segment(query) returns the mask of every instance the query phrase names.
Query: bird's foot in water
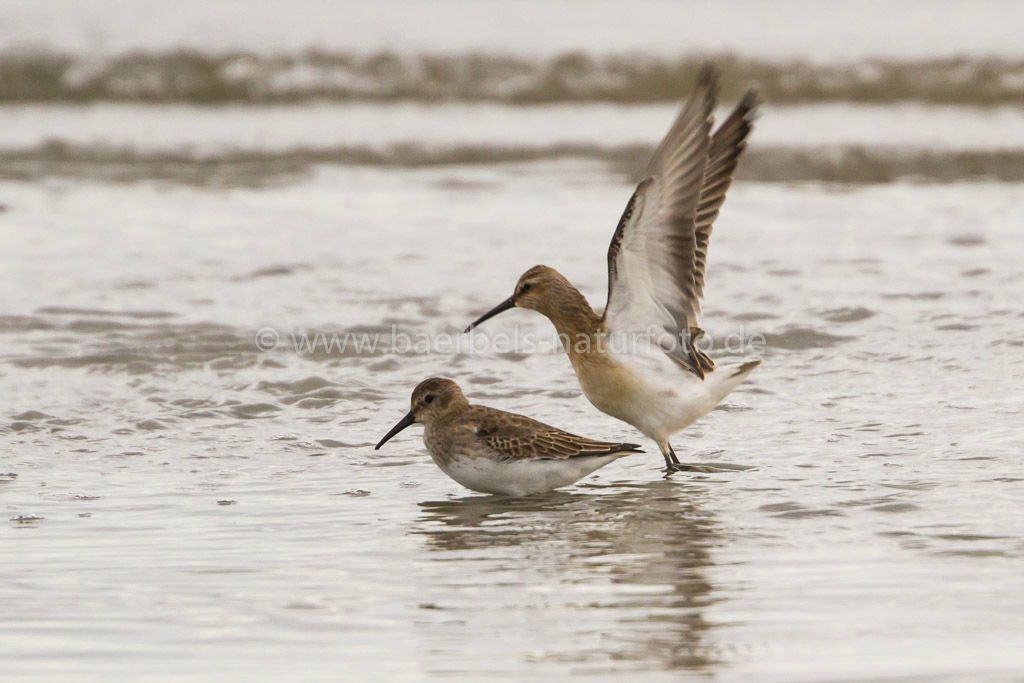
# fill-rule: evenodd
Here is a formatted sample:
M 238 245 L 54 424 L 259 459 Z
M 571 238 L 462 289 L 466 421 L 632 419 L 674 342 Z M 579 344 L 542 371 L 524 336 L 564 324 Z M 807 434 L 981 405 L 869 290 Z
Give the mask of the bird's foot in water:
M 717 473 L 741 471 L 752 469 L 750 466 L 723 464 L 725 463 L 706 464 L 702 463 L 684 463 L 677 462 L 666 465 L 665 472 L 666 479 L 676 472 L 705 473 Z
M 662 450 L 665 461 L 665 478 L 669 478 L 673 474 L 677 472 L 704 473 L 715 473 L 746 470 L 753 469 L 749 466 L 735 465 L 724 463 L 682 463 L 679 459 L 670 444 Z
M 677 462 L 666 464 L 664 469 L 665 477 L 667 478 L 678 472 L 689 472 L 700 471 L 696 466 Z

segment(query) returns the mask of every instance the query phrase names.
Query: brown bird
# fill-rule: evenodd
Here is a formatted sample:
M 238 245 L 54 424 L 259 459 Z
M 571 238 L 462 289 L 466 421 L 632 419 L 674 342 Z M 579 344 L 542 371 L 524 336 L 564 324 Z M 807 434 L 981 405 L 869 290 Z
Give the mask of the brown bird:
M 581 437 L 521 415 L 469 403 L 458 385 L 450 379 L 430 378 L 417 385 L 412 394 L 410 411 L 376 444 L 375 450 L 413 423 L 424 424 L 423 441 L 436 465 L 452 479 L 470 489 L 486 493 L 521 496 L 545 492 L 571 484 L 618 458 L 642 451 L 637 444 L 606 442 Z
M 632 425 L 659 445 L 668 473 L 683 468 L 671 446 L 670 437 L 708 413 L 760 364 L 760 360 L 718 367 L 695 343 L 701 337 L 700 318 L 708 245 L 712 229 L 749 134 L 758 104 L 757 94 L 750 90 L 718 130 L 711 135 L 717 85 L 715 70 L 707 66 L 699 76 L 697 86 L 656 151 L 617 225 L 608 252 L 608 298 L 603 313 L 597 314 L 577 288 L 555 269 L 543 265 L 530 268 L 518 279 L 513 295 L 477 319 L 466 332 L 501 312 L 517 307 L 534 310 L 546 316 L 554 325 L 585 395 L 597 409 Z

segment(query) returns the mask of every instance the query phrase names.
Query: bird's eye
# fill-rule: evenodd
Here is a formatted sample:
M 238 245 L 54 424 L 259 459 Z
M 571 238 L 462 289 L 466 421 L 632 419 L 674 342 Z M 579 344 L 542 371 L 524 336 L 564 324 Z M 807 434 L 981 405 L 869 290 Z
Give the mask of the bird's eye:
M 424 402 L 428 404 L 432 403 L 434 400 L 434 396 L 432 395 L 428 395 L 424 398 Z
M 525 294 L 527 292 L 532 288 L 532 284 L 528 283 L 524 283 L 521 288 L 520 291 L 521 294 Z

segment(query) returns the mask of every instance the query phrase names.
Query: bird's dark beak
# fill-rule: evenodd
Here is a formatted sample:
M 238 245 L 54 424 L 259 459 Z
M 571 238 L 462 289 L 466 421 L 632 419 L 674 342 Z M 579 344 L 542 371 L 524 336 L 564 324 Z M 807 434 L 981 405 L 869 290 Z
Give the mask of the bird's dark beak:
M 379 441 L 374 450 L 379 450 L 387 441 L 406 428 L 415 423 L 415 418 L 412 412 L 410 411 Z
M 487 320 L 505 311 L 515 307 L 516 304 L 514 295 L 507 299 L 496 306 L 469 325 L 464 332 L 467 333 Z

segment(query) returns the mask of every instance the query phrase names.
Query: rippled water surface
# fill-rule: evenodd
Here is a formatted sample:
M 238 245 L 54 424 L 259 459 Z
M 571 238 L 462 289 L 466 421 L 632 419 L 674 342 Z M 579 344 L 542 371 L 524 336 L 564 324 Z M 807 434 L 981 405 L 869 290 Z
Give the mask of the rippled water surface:
M 475 314 L 507 294 L 520 270 L 540 260 L 563 268 L 597 302 L 603 295 L 603 249 L 628 184 L 593 163 L 557 162 L 408 170 L 323 168 L 303 182 L 257 189 L 50 181 L 3 184 L 4 293 L 3 420 L 2 666 L 14 680 L 101 680 L 126 669 L 136 681 L 209 676 L 226 668 L 253 680 L 299 671 L 309 680 L 382 675 L 390 679 L 617 677 L 628 671 L 653 681 L 689 672 L 733 678 L 752 671 L 779 680 L 861 677 L 886 673 L 1007 676 L 1021 670 L 1024 535 L 1021 418 L 1023 189 L 1004 184 L 892 185 L 838 191 L 819 186 L 738 185 L 715 233 L 706 322 L 712 334 L 764 335 L 763 367 L 708 418 L 675 439 L 687 459 L 750 466 L 751 470 L 661 479 L 657 452 L 617 462 L 564 493 L 512 502 L 466 492 L 433 467 L 413 428 L 378 453 L 371 446 L 405 409 L 410 387 L 431 373 L 456 377 L 475 400 L 606 438 L 637 439 L 631 429 L 594 411 L 580 395 L 566 360 L 558 354 L 474 351 L 395 354 L 377 348 L 295 353 L 292 336 L 319 331 L 453 335 Z M 517 311 L 491 329 L 546 333 L 542 320 Z M 253 337 L 264 326 L 278 331 L 280 346 L 261 353 Z
M 506 62 L 465 55 L 490 33 L 424 27 L 427 54 L 391 62 L 362 99 L 340 52 L 392 44 L 388 17 L 365 18 L 359 39 L 324 40 L 320 23 L 297 11 L 278 27 L 258 17 L 221 32 L 227 54 L 97 57 L 87 47 L 97 21 L 111 48 L 192 46 L 241 6 L 221 2 L 206 25 L 181 11 L 135 35 L 130 12 L 104 24 L 103 3 L 0 4 L 0 50 L 48 31 L 51 49 L 0 68 L 0 415 L 0 682 L 243 681 L 720 680 L 725 681 L 1020 680 L 1024 673 L 1024 305 L 1024 177 L 1019 40 L 976 16 L 971 3 L 942 3 L 965 22 L 958 48 L 971 55 L 986 44 L 1006 59 L 933 63 L 925 74 L 905 57 L 934 56 L 945 27 L 931 23 L 906 44 L 886 40 L 888 26 L 912 25 L 920 7 L 906 2 L 883 28 L 853 21 L 819 35 L 820 56 L 854 61 L 797 70 L 777 43 L 803 25 L 779 15 L 771 39 L 750 47 L 756 57 L 727 64 L 725 107 L 749 78 L 772 93 L 716 227 L 710 251 L 704 321 L 719 361 L 762 358 L 764 364 L 714 412 L 673 440 L 684 461 L 724 464 L 721 472 L 663 477 L 656 446 L 587 403 L 545 320 L 525 311 L 508 312 L 471 337 L 460 333 L 469 321 L 510 294 L 518 274 L 538 262 L 558 267 L 600 308 L 606 294 L 605 250 L 637 174 L 676 107 L 654 76 L 675 63 L 667 28 L 657 27 L 649 46 L 627 30 L 606 49 L 651 49 L 624 81 L 605 62 L 563 58 L 567 49 L 599 50 L 606 22 L 568 32 L 508 30 Z M 474 401 L 527 414 L 580 434 L 645 443 L 647 454 L 617 461 L 565 491 L 516 501 L 471 493 L 444 476 L 426 455 L 415 426 L 375 453 L 372 446 L 405 411 L 412 386 L 432 374 L 454 378 Z M 247 90 L 211 107 L 192 68 L 237 75 L 240 62 L 248 85 L 274 81 L 279 103 Z M 426 63 L 442 74 L 396 100 L 388 98 Z M 700 48 L 742 50 L 755 18 L 736 34 Z M 24 34 L 44 4 L 65 18 Z M 52 77 L 47 89 L 25 91 L 26 73 Z M 510 26 L 537 15 L 540 4 L 523 2 Z M 306 63 L 323 58 L 339 69 L 310 75 Z M 361 79 L 380 76 L 371 60 L 352 68 Z M 310 42 L 325 46 L 329 57 L 292 52 Z M 856 62 L 880 47 L 891 63 Z M 878 78 L 898 84 L 877 97 Z M 595 3 L 597 18 L 618 6 Z

